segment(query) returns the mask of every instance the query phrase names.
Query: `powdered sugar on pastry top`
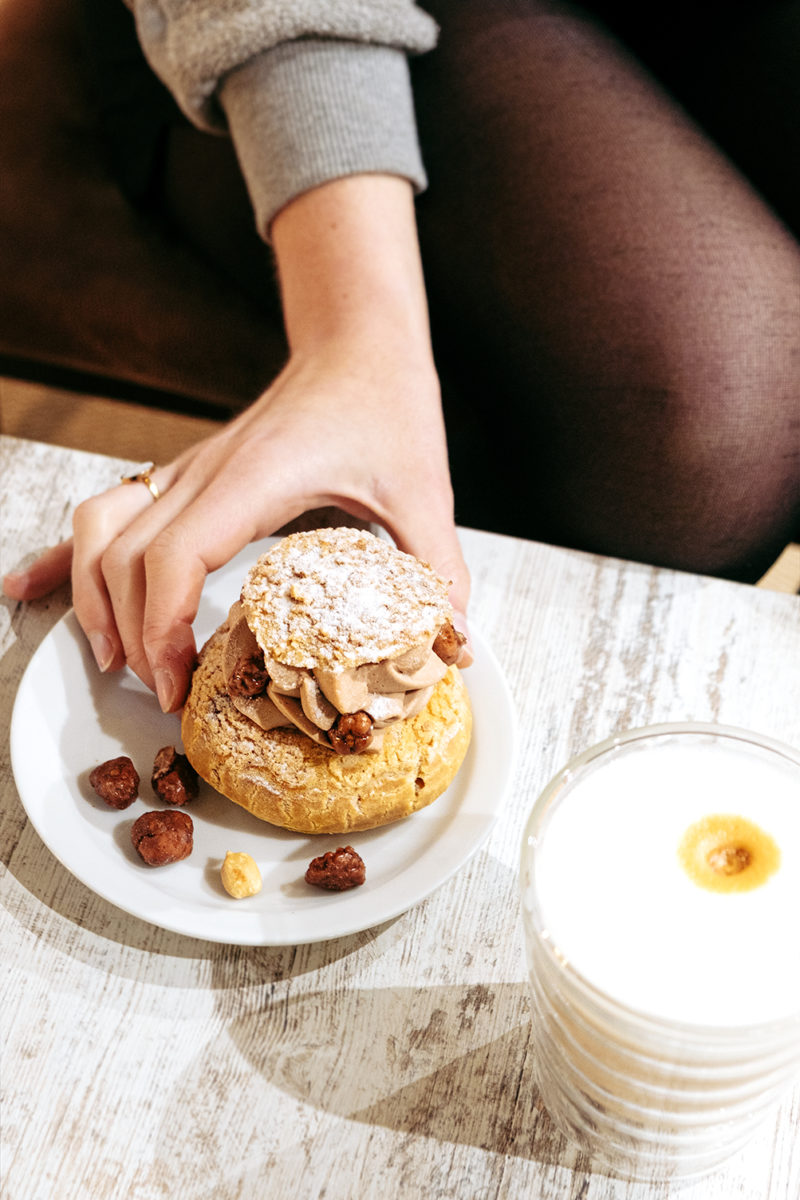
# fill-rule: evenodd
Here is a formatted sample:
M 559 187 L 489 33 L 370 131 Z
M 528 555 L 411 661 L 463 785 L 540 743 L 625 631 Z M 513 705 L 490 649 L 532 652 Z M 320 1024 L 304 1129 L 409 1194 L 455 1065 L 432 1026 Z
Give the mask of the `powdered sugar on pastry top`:
M 432 637 L 453 616 L 445 582 L 431 567 L 372 534 L 357 529 L 339 528 L 292 534 L 281 540 L 256 562 L 246 577 L 241 596 L 248 624 L 266 655 L 290 666 L 340 670 L 397 656 Z

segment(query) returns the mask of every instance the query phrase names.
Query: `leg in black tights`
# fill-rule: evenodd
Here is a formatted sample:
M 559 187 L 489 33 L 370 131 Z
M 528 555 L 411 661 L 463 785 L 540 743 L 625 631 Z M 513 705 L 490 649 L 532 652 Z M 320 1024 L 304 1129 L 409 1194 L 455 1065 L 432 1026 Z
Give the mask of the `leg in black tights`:
M 509 0 L 433 0 L 428 6 L 443 24 L 439 50 L 415 63 L 418 112 L 431 185 L 419 206 L 421 235 L 451 425 L 458 517 L 464 521 L 626 557 L 754 580 L 795 533 L 800 513 L 800 256 L 796 240 L 699 126 L 593 17 L 567 6 Z

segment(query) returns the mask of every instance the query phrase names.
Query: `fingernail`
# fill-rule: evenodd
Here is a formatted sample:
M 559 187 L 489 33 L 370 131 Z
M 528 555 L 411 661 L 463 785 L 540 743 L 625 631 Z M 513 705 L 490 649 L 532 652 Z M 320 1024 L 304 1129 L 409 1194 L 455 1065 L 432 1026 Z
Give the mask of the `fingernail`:
M 88 634 L 88 639 L 98 667 L 101 672 L 105 672 L 109 669 L 114 657 L 114 648 L 109 638 L 102 632 L 96 631 Z
M 175 677 L 168 668 L 159 668 L 154 671 L 154 679 L 157 695 L 162 711 L 166 713 L 174 710 L 178 704 L 178 692 Z
M 3 579 L 3 590 L 9 598 L 18 600 L 23 598 L 27 587 L 28 581 L 27 573 L 23 571 L 12 571 L 5 575 Z

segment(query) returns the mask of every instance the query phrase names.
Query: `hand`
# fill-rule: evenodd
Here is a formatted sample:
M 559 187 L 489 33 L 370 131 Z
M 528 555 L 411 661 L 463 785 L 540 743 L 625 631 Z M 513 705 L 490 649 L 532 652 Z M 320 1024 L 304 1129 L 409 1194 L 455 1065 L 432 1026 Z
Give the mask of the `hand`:
M 274 234 L 291 355 L 284 372 L 247 412 L 152 476 L 162 495 L 156 503 L 144 486 L 122 485 L 81 504 L 74 515 L 74 541 L 47 553 L 25 573 L 7 577 L 4 589 L 14 598 L 29 599 L 46 593 L 66 578 L 71 563 L 75 612 L 102 670 L 116 669 L 127 663 L 157 694 L 165 712 L 180 707 L 186 695 L 196 652 L 192 628 L 206 574 L 225 564 L 241 549 L 311 509 L 332 505 L 386 528 L 401 548 L 427 561 L 449 580 L 457 624 L 465 631 L 469 578 L 456 535 L 437 380 L 431 356 L 409 185 L 402 180 L 371 175 L 340 180 L 299 197 L 276 219 Z
M 127 663 L 148 686 L 154 687 L 166 712 L 180 706 L 185 697 L 196 652 L 191 626 L 207 573 L 223 565 L 245 546 L 313 508 L 335 505 L 356 517 L 382 524 L 402 548 L 432 563 L 453 584 L 452 599 L 464 629 L 469 580 L 452 520 L 452 505 L 435 375 L 392 360 L 382 348 L 357 355 L 340 347 L 333 361 L 292 361 L 275 383 L 248 412 L 153 475 L 162 495 L 155 504 L 144 485 L 122 485 L 82 503 L 75 512 L 72 569 L 74 608 L 102 670 L 115 669 Z M 6 579 L 6 592 L 20 600 L 44 594 L 63 581 L 71 566 L 69 543 L 47 553 L 24 574 Z

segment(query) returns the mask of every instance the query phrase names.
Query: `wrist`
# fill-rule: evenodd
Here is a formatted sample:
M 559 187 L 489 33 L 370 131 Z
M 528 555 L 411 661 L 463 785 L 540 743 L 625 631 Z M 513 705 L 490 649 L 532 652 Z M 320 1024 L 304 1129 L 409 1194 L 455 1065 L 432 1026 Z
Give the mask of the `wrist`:
M 331 345 L 352 351 L 375 349 L 377 342 L 389 352 L 394 345 L 421 362 L 431 359 L 427 304 L 418 246 L 411 184 L 397 176 L 359 175 L 333 181 L 298 197 L 277 216 L 272 233 L 288 340 L 293 356 L 315 355 Z

